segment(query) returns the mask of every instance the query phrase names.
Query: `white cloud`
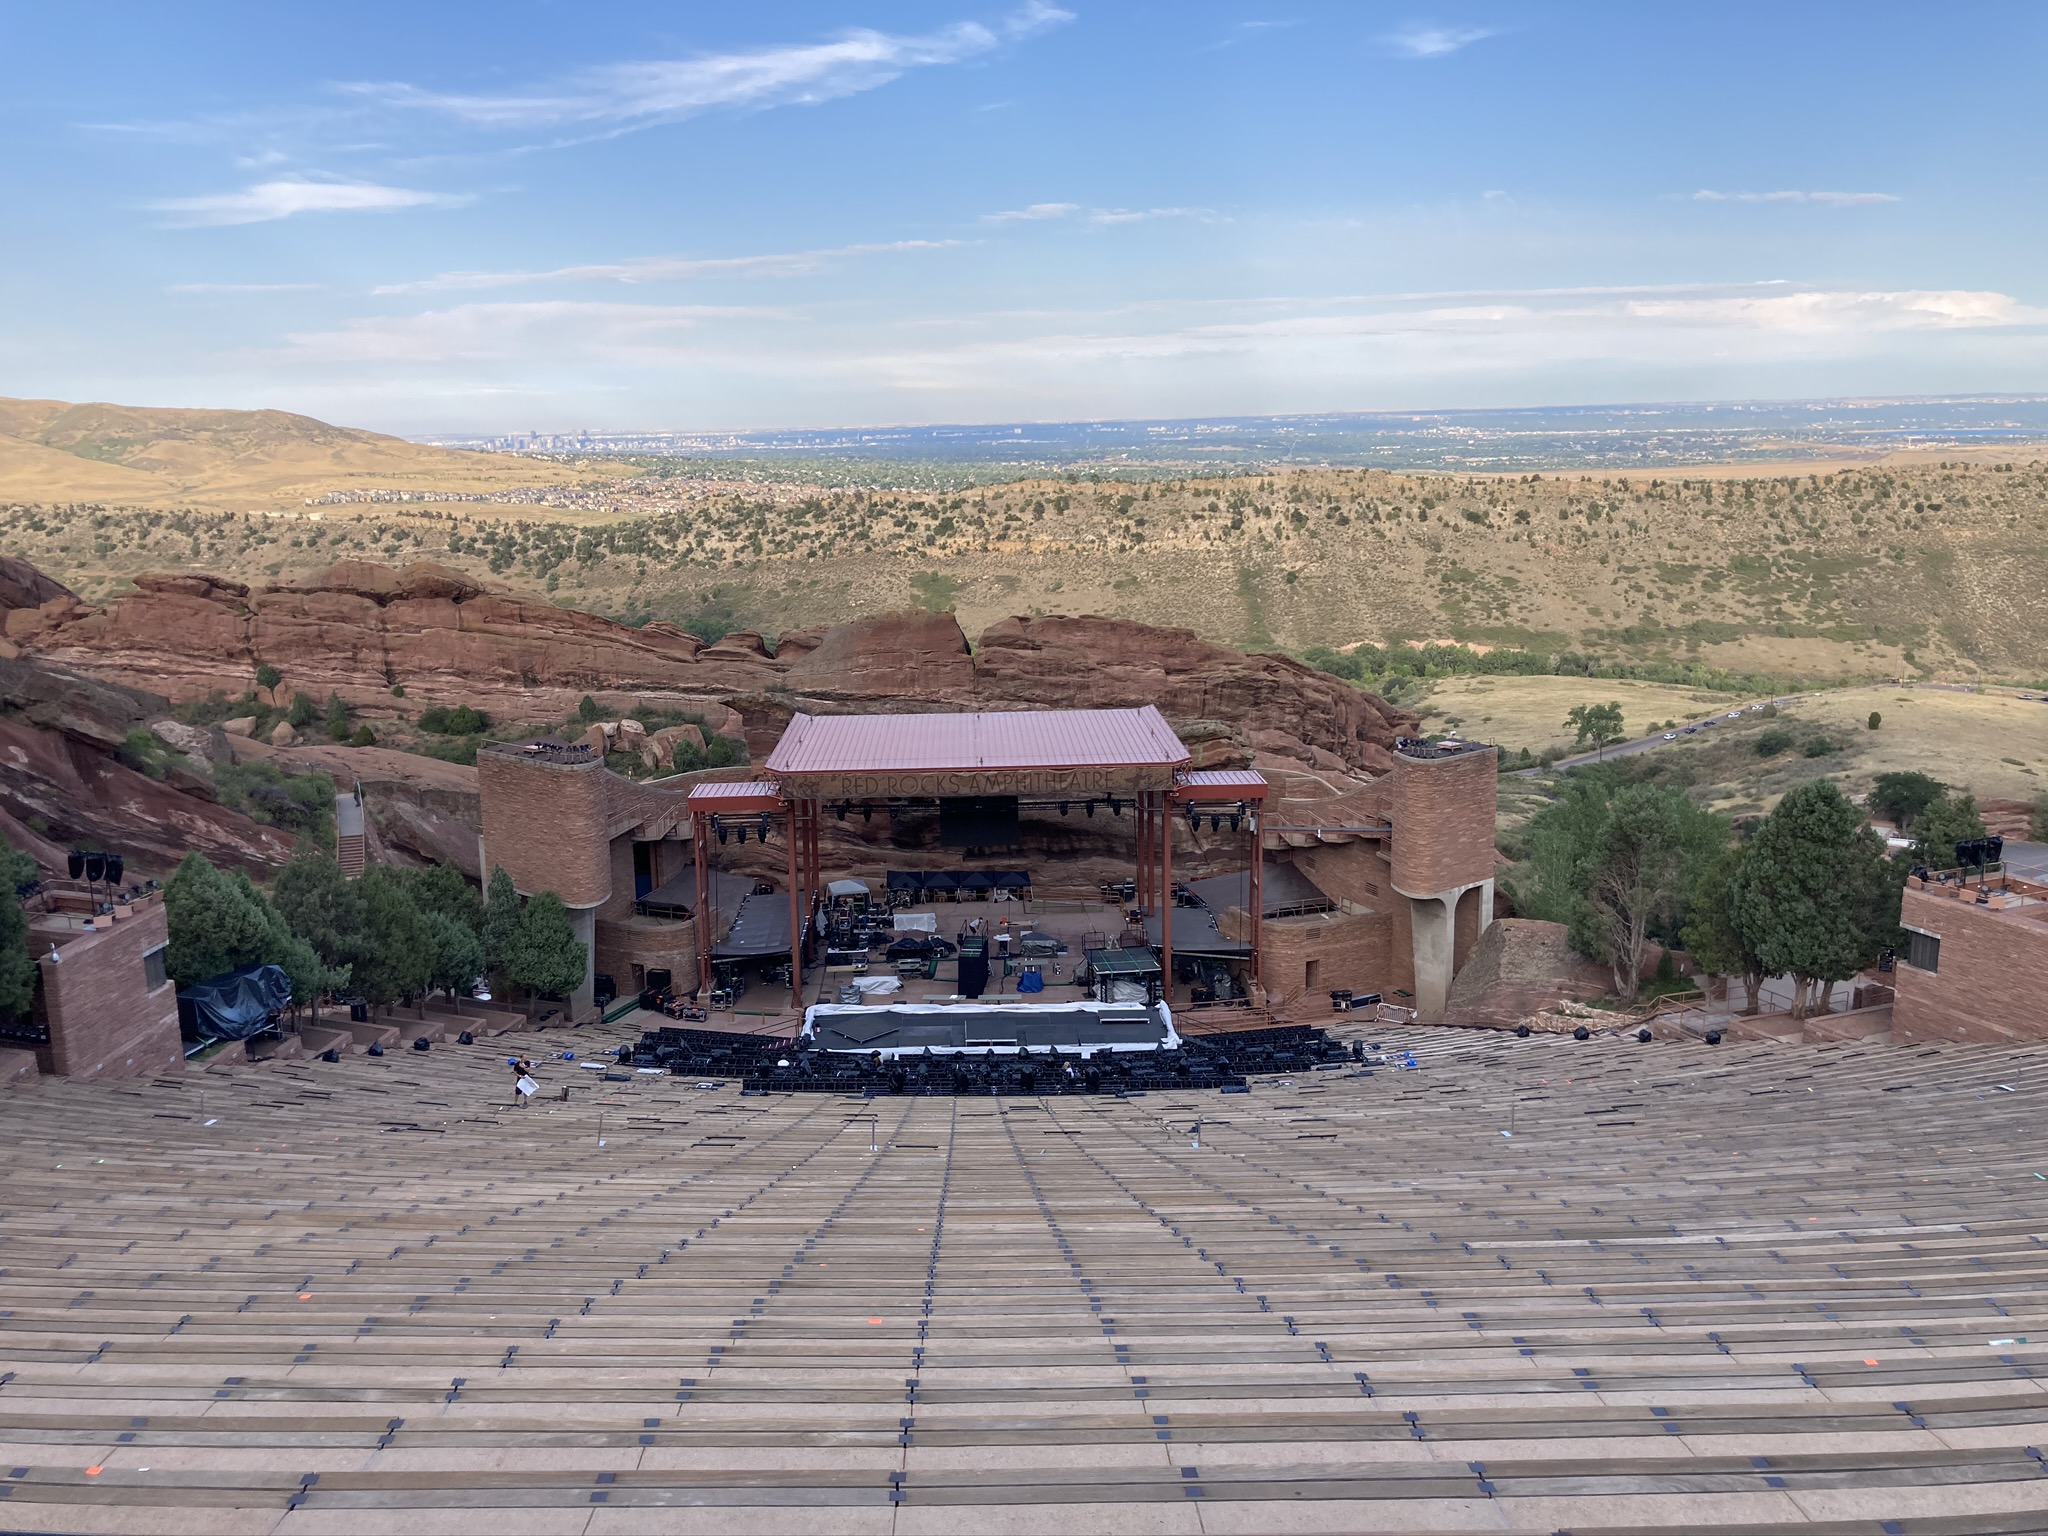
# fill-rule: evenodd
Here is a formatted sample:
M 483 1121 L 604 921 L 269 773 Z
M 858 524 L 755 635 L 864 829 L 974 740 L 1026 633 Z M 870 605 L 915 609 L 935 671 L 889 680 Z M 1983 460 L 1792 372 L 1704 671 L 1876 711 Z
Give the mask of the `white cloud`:
M 897 34 L 854 28 L 831 40 L 669 60 L 634 61 L 584 70 L 559 86 L 509 94 L 438 92 L 403 83 L 361 83 L 343 89 L 387 104 L 439 114 L 485 130 L 531 129 L 575 125 L 607 125 L 622 131 L 686 118 L 709 110 L 818 103 L 877 88 L 913 69 L 961 63 L 1073 19 L 1072 13 L 1040 0 L 1032 0 L 993 24 L 959 21 L 924 34 Z
M 1766 192 L 1726 192 L 1704 189 L 1691 194 L 1693 201 L 1756 203 L 1816 203 L 1841 206 L 1893 203 L 1902 200 L 1892 193 L 1867 192 L 1781 190 Z
M 1062 220 L 1083 214 L 1087 223 L 1102 227 L 1165 218 L 1213 218 L 1213 210 L 1196 207 L 1165 207 L 1146 209 L 1084 209 L 1082 205 L 1062 202 L 1032 204 L 1027 207 L 982 215 L 982 223 L 999 223 Z
M 795 252 L 712 258 L 646 257 L 611 263 L 580 264 L 540 270 L 453 271 L 418 280 L 381 285 L 371 291 L 377 295 L 504 288 L 554 282 L 612 282 L 638 284 L 721 276 L 785 276 L 820 270 L 835 259 L 952 248 L 967 243 L 959 240 L 909 240 L 860 244 Z
M 1448 56 L 1474 43 L 1496 35 L 1493 29 L 1417 24 L 1385 36 L 1382 40 L 1387 47 L 1401 56 L 1413 59 L 1426 59 Z
M 179 226 L 228 226 L 279 220 L 306 213 L 377 212 L 456 203 L 463 200 L 425 191 L 360 182 L 283 179 L 254 184 L 242 191 L 156 201 L 150 207 L 173 216 Z
M 1081 211 L 1080 205 L 1066 202 L 1049 202 L 1029 205 L 1023 208 L 1004 211 L 982 215 L 983 222 L 994 223 L 1063 219 Z

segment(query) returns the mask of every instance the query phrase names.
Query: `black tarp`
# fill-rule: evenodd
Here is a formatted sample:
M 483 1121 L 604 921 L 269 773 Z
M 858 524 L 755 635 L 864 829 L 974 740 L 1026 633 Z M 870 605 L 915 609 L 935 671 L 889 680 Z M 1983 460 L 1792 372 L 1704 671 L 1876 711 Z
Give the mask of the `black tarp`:
M 905 891 L 914 892 L 921 891 L 925 886 L 925 879 L 923 873 L 918 871 L 891 870 L 887 872 L 886 881 L 888 891 Z
M 197 1040 L 247 1040 L 269 1025 L 271 1015 L 290 1006 L 292 989 L 285 971 L 276 965 L 257 965 L 234 970 L 177 992 L 182 1034 Z
M 991 875 L 978 871 L 970 871 L 960 875 L 958 883 L 961 890 L 989 890 L 995 888 L 995 881 Z
M 950 871 L 928 871 L 923 874 L 923 889 L 935 891 L 950 891 L 958 888 L 958 878 Z
M 1030 874 L 1025 871 L 1005 871 L 994 873 L 993 880 L 998 887 L 1012 889 L 1029 888 L 1031 884 Z

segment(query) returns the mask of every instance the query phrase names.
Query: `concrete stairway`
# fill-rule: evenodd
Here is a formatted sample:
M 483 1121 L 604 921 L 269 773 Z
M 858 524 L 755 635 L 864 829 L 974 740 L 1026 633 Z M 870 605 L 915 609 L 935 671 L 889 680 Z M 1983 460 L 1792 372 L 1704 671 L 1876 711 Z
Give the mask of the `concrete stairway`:
M 541 1101 L 515 1110 L 503 1053 L 487 1042 L 103 1086 L 46 1080 L 3 1099 L 10 1158 L 0 1201 L 0 1530 L 51 1532 L 1219 1532 L 1378 1531 L 1970 1533 L 2048 1530 L 2048 1146 L 2048 1050 L 1615 1042 L 1373 1029 L 1367 1034 L 1418 1069 L 1311 1073 L 1239 1096 L 1176 1094 L 1121 1100 L 745 1098 L 687 1080 L 544 1063 Z

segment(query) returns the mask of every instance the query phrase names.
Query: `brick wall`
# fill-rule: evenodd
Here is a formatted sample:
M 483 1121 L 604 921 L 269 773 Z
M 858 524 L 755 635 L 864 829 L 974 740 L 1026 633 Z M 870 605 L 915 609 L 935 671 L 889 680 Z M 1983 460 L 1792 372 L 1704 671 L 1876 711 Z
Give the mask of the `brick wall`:
M 1434 894 L 1491 878 L 1495 871 L 1495 829 L 1497 817 L 1497 771 L 1495 750 L 1487 747 L 1439 759 L 1419 759 L 1396 752 L 1390 774 L 1388 814 L 1393 826 L 1391 856 L 1393 885 L 1412 896 Z
M 1283 1008 L 1296 1004 L 1312 1006 L 1319 1000 L 1327 1005 L 1327 992 L 1342 988 L 1362 992 L 1390 990 L 1389 923 L 1379 914 L 1352 915 L 1339 913 L 1267 921 L 1263 926 L 1262 979 L 1272 1007 Z M 1307 982 L 1307 966 L 1312 960 L 1318 964 L 1313 989 Z
M 2039 906 L 2002 911 L 1910 888 L 1903 893 L 1903 924 L 1940 936 L 1939 970 L 1931 973 L 1908 964 L 1902 956 L 1896 968 L 1893 1037 L 1895 1044 L 2048 1038 L 2048 923 L 2024 914 L 2043 912 Z
M 488 749 L 478 754 L 477 769 L 483 828 L 485 881 L 494 866 L 503 865 L 522 894 L 551 890 L 572 907 L 596 906 L 612 895 L 611 844 L 607 834 L 606 773 L 601 759 L 567 763 L 539 761 Z M 631 893 L 629 844 L 626 891 Z
M 597 922 L 594 971 L 612 976 L 622 998 L 638 989 L 633 966 L 670 969 L 677 989 L 686 991 L 696 984 L 695 922 L 638 918 L 601 920 Z
M 48 954 L 52 936 L 31 931 L 30 941 L 40 953 L 41 985 L 37 1009 L 51 1032 L 49 1044 L 37 1050 L 39 1068 L 47 1074 L 86 1078 L 117 1078 L 182 1069 L 183 1059 L 174 987 L 169 981 L 151 991 L 146 982 L 144 955 L 168 943 L 166 912 L 160 900 L 135 909 L 135 915 L 90 933 L 79 933 L 60 944 L 58 960 Z

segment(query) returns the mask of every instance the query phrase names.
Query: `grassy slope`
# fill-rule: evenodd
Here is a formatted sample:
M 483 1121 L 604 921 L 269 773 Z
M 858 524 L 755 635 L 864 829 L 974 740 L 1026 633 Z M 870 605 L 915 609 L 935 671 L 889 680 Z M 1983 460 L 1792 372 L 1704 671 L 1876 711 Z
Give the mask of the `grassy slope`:
M 416 445 L 397 438 L 339 427 L 285 412 L 163 409 L 0 398 L 0 499 L 22 502 L 116 501 L 159 507 L 195 505 L 240 508 L 290 506 L 334 488 L 430 485 L 443 491 L 486 492 L 561 480 L 562 468 L 506 455 L 467 454 Z
M 1359 470 L 1133 484 L 1029 482 L 956 494 L 825 491 L 653 479 L 564 487 L 561 505 L 328 506 L 321 522 L 210 515 L 0 512 L 6 545 L 91 593 L 144 569 L 191 564 L 260 583 L 349 555 L 438 559 L 604 612 L 681 618 L 712 600 L 768 632 L 923 602 L 951 602 L 970 631 L 1011 612 L 1095 612 L 1192 627 L 1214 640 L 1290 647 L 1435 637 L 1817 677 L 1882 677 L 1902 672 L 2029 677 L 2048 671 L 2048 618 L 2030 598 L 2048 583 L 2048 472 L 2035 460 L 2007 474 L 1988 466 L 1897 465 L 1806 476 L 1714 474 L 1682 479 L 1414 477 Z M 572 480 L 573 468 L 521 461 L 521 468 Z

